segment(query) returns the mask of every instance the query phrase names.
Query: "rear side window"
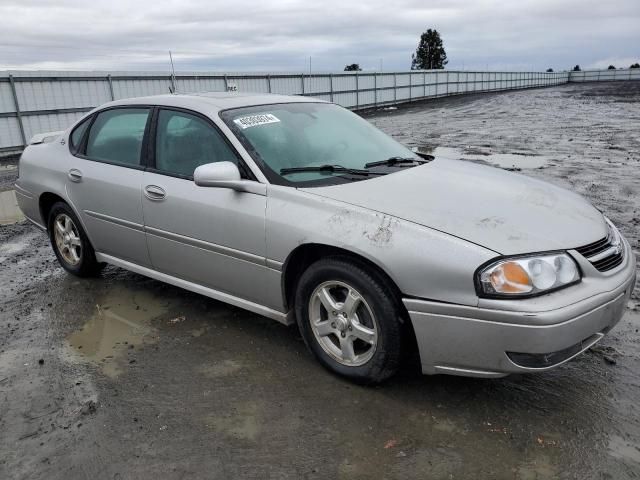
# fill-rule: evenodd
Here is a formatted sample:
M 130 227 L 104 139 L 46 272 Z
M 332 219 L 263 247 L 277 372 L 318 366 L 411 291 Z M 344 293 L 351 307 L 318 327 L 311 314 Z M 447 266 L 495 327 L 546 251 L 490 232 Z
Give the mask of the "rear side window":
M 149 109 L 143 108 L 127 108 L 123 109 L 111 109 L 98 114 L 89 132 L 86 150 L 86 156 L 91 159 L 126 165 L 137 166 L 141 164 L 141 155 L 143 139 L 146 125 L 149 114 Z
M 237 157 L 219 132 L 210 124 L 198 116 L 178 111 L 166 110 L 160 110 L 158 117 L 157 126 L 155 156 L 155 166 L 157 170 L 177 175 L 191 177 L 198 166 L 209 163 L 224 161 L 229 161 L 238 164 Z
M 78 150 L 82 141 L 85 132 L 91 120 L 92 116 L 90 116 L 82 122 L 75 128 L 71 134 L 70 138 L 71 142 L 71 146 L 74 151 Z

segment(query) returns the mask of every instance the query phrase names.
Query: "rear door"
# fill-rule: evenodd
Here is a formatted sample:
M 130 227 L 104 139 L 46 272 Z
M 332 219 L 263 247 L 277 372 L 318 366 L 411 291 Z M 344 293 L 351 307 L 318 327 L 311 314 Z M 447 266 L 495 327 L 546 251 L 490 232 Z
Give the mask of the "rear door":
M 143 178 L 143 206 L 148 246 L 154 269 L 240 298 L 265 305 L 273 301 L 273 292 L 268 292 L 267 284 L 280 286 L 278 282 L 266 282 L 274 272 L 266 268 L 265 216 L 266 196 L 223 188 L 197 186 L 193 180 L 193 171 L 200 165 L 220 161 L 229 161 L 237 164 L 242 172 L 247 171 L 233 148 L 211 120 L 193 112 L 178 109 L 158 108 L 150 140 L 151 163 Z
M 151 109 L 147 107 L 132 106 L 112 108 L 96 113 L 87 125 L 81 124 L 71 135 L 71 149 L 74 154 L 69 164 L 67 175 L 67 189 L 70 200 L 83 221 L 91 241 L 96 251 L 145 266 L 151 266 L 145 238 L 141 196 L 141 185 L 144 167 L 143 156 L 146 134 L 150 125 Z

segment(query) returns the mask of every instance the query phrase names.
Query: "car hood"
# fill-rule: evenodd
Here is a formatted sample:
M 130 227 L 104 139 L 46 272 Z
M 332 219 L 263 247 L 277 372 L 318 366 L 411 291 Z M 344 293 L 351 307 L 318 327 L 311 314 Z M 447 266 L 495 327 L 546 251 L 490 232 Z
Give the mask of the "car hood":
M 437 159 L 429 163 L 365 181 L 322 187 L 301 189 L 307 192 L 376 211 L 450 234 L 506 255 L 576 248 L 606 237 L 607 228 L 602 214 L 581 196 L 544 182 L 499 169 L 463 161 Z

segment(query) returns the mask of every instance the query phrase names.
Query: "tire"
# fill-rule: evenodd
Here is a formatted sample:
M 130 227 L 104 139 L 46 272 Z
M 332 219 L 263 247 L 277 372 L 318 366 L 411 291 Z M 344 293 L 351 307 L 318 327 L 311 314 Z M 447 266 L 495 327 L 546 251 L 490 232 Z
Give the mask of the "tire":
M 51 244 L 58 261 L 65 270 L 77 276 L 82 277 L 95 276 L 104 266 L 96 261 L 95 252 L 77 217 L 69 205 L 63 202 L 57 202 L 51 208 L 48 218 L 48 232 Z
M 330 257 L 313 263 L 302 275 L 298 283 L 295 299 L 296 320 L 306 345 L 323 366 L 329 370 L 359 383 L 369 384 L 382 382 L 395 374 L 401 361 L 403 330 L 401 311 L 392 289 L 381 275 L 366 266 L 345 257 Z

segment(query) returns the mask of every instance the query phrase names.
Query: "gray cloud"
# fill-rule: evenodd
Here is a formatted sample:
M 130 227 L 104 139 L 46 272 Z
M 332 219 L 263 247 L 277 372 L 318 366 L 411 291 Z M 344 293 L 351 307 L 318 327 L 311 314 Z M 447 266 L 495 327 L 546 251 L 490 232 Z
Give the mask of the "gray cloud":
M 196 0 L 171 1 L 77 0 L 4 0 L 0 5 L 0 69 L 167 70 L 169 50 L 173 50 L 177 70 L 238 71 L 306 70 L 311 55 L 313 71 L 341 70 L 346 63 L 359 62 L 365 69 L 378 69 L 382 58 L 385 70 L 403 70 L 408 68 L 420 33 L 427 28 L 437 28 L 442 34 L 450 61 L 449 68 L 482 69 L 566 69 L 578 63 L 585 67 L 627 66 L 633 61 L 640 61 L 640 2 L 636 0 L 613 0 L 606 2 L 590 0 L 526 0 L 513 1 L 409 0 L 368 0 L 355 3 L 335 0 L 312 2 L 301 0 L 247 0 L 235 2 Z

